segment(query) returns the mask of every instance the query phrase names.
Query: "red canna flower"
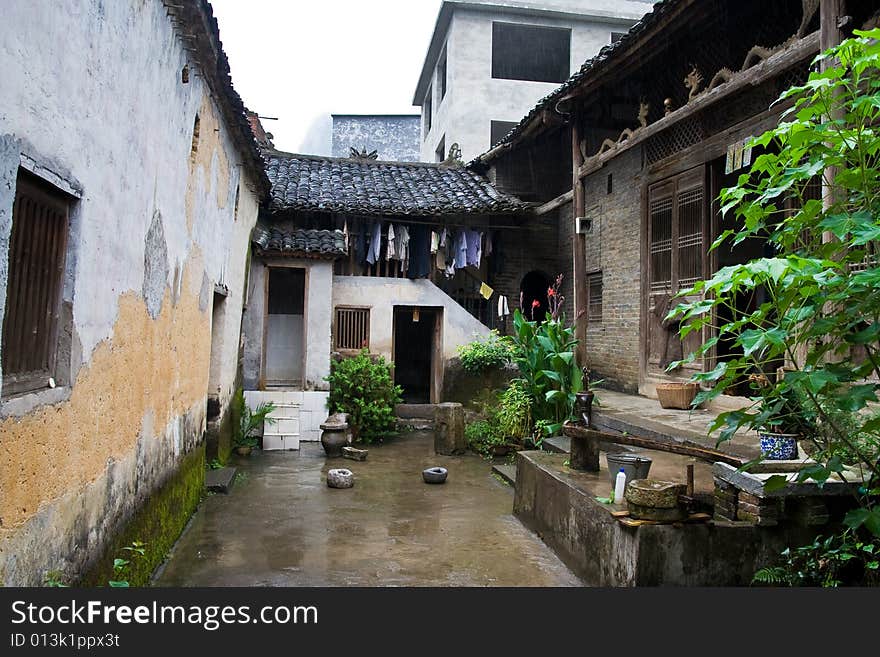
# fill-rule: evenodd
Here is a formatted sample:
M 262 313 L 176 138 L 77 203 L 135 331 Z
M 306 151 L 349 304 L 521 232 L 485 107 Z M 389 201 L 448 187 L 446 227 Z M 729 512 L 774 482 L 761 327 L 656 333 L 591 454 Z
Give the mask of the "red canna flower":
M 552 297 L 556 295 L 556 293 L 553 287 L 549 287 L 547 293 L 548 297 Z
M 540 304 L 540 303 L 536 298 L 532 303 L 532 307 L 533 309 L 538 307 Z

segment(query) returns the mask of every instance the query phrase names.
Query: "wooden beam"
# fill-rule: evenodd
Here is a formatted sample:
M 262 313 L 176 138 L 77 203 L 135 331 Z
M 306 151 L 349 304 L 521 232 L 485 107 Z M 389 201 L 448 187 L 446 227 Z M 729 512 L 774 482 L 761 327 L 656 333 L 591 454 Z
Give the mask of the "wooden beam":
M 635 131 L 631 137 L 615 147 L 602 154 L 588 159 L 578 170 L 581 178 L 599 169 L 608 161 L 636 145 L 684 120 L 716 103 L 748 88 L 756 86 L 777 76 L 797 63 L 819 53 L 819 32 L 814 32 L 749 69 L 736 75 L 732 80 L 702 94 L 683 107 L 677 109 L 646 127 Z
M 579 367 L 587 367 L 587 302 L 585 248 L 585 236 L 575 232 L 575 218 L 585 216 L 585 194 L 584 185 L 579 173 L 583 163 L 583 156 L 580 149 L 581 129 L 581 117 L 576 113 L 572 116 L 571 125 L 572 172 L 572 180 L 573 214 L 569 229 L 572 236 L 573 252 L 574 320 L 575 336 L 578 341 L 576 348 L 576 359 Z
M 571 438 L 579 438 L 638 447 L 699 458 L 708 461 L 714 462 L 719 461 L 738 468 L 747 463 L 745 459 L 714 449 L 687 444 L 673 440 L 665 441 L 625 434 L 602 432 L 587 428 L 583 426 L 567 422 L 563 427 L 563 434 Z
M 542 215 L 550 212 L 568 203 L 572 202 L 573 198 L 573 190 L 569 190 L 563 194 L 535 208 L 534 213 L 537 215 Z

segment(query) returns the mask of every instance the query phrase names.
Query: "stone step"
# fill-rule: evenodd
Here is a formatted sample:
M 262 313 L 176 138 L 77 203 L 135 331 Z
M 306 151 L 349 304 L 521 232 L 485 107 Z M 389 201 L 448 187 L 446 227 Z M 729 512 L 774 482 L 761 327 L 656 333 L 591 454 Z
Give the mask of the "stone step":
M 516 480 L 516 466 L 505 464 L 496 464 L 492 466 L 492 472 L 500 477 L 505 481 L 512 486 L 515 486 Z
M 435 428 L 435 424 L 433 419 L 402 417 L 398 417 L 396 420 L 397 429 L 400 431 L 406 430 L 427 431 L 433 431 Z
M 544 451 L 559 453 L 570 453 L 570 438 L 565 436 L 552 436 L 545 439 L 542 444 Z
M 417 418 L 434 420 L 436 405 L 432 404 L 397 404 L 395 407 L 395 412 L 398 418 Z
M 227 494 L 233 485 L 237 472 L 236 467 L 223 467 L 216 469 L 207 469 L 205 476 L 205 487 L 207 490 Z

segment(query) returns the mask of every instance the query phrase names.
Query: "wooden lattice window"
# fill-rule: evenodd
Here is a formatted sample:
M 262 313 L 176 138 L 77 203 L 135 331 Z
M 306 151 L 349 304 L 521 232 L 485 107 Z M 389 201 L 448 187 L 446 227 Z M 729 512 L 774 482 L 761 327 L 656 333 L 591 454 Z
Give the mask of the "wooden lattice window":
M 2 328 L 3 395 L 7 396 L 47 387 L 49 379 L 55 376 L 61 298 L 68 228 L 69 198 L 50 185 L 27 173 L 20 173 L 17 179 L 9 247 L 9 269 L 6 291 L 6 302 Z
M 336 334 L 335 339 L 336 349 L 343 350 L 358 350 L 369 347 L 370 321 L 370 308 L 336 307 Z
M 699 168 L 654 186 L 649 191 L 648 229 L 650 264 L 650 291 L 675 293 L 691 286 L 703 277 L 704 267 L 705 198 L 703 169 Z
M 588 297 L 587 304 L 587 310 L 588 322 L 601 322 L 603 313 L 603 278 L 601 270 L 600 272 L 593 272 L 587 275 L 587 293 Z

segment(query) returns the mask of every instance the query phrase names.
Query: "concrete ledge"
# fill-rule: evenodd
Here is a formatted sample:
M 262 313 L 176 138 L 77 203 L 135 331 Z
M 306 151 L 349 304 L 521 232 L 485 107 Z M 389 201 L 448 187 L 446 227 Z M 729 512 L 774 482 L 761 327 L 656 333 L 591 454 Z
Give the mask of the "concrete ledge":
M 618 508 L 596 501 L 596 495 L 608 495 L 608 472 L 589 473 L 573 471 L 563 465 L 565 455 L 530 451 L 518 453 L 514 505 L 514 514 L 527 526 L 536 532 L 588 586 L 711 586 L 748 585 L 755 570 L 771 563 L 787 544 L 806 544 L 815 536 L 815 528 L 793 527 L 757 527 L 746 522 L 711 522 L 695 524 L 644 525 L 637 527 L 626 527 L 610 514 Z
M 236 468 L 232 467 L 222 467 L 224 468 L 212 469 L 207 470 L 205 476 L 205 488 L 210 491 L 218 492 L 226 494 L 232 488 L 237 472 Z

